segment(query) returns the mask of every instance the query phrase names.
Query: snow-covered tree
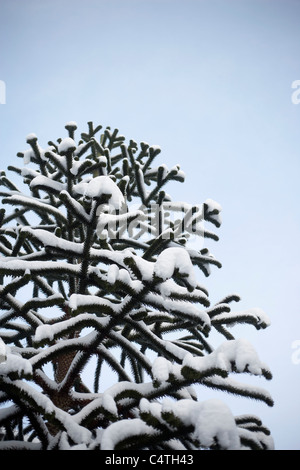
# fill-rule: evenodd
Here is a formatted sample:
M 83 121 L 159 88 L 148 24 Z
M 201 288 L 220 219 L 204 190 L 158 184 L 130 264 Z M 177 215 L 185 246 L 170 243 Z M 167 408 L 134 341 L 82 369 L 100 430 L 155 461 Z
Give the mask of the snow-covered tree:
M 175 450 L 214 449 L 273 449 L 273 443 L 269 430 L 253 414 L 234 417 L 227 405 L 216 399 L 201 401 L 201 388 L 206 387 L 262 401 L 272 407 L 272 399 L 265 389 L 232 379 L 231 374 L 246 373 L 271 378 L 269 368 L 262 363 L 248 341 L 235 338 L 229 330 L 235 324 L 253 324 L 258 330 L 269 325 L 268 317 L 260 310 L 234 311 L 230 304 L 239 301 L 238 295 L 229 295 L 215 305 L 210 304 L 208 292 L 198 281 L 199 275 L 209 276 L 211 265 L 222 266 L 200 242 L 207 237 L 218 240 L 216 234 L 206 228 L 208 224 L 220 227 L 220 206 L 210 199 L 199 206 L 172 202 L 165 190 L 165 184 L 172 180 L 183 181 L 184 175 L 178 165 L 171 169 L 153 164 L 160 151 L 159 147 L 133 141 L 127 143 L 118 131 L 88 123 L 88 132 L 81 134 L 79 142 L 75 144 L 76 122 L 66 124 L 67 136 L 52 143 L 44 150 L 33 133 L 27 137 L 28 149 L 17 154 L 24 161 L 20 168 L 11 165 L 8 169 L 21 177 L 20 188 L 2 171 L 1 178 L 3 207 L 10 206 L 10 210 L 0 209 L 0 428 L 2 437 L 0 449 L 98 449 Z M 199 237 L 199 250 L 189 243 L 190 235 Z M 220 340 L 219 344 L 212 345 L 211 332 Z

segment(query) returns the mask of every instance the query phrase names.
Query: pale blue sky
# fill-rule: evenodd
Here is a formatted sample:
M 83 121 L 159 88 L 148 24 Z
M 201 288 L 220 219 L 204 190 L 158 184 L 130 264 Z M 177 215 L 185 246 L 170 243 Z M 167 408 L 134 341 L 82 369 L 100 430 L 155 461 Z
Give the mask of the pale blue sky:
M 0 105 L 0 149 L 1 169 L 19 161 L 15 156 L 17 152 L 26 148 L 25 136 L 34 131 L 42 146 L 65 134 L 64 124 L 75 119 L 81 131 L 85 131 L 87 121 L 118 128 L 128 138 L 160 145 L 162 149 L 160 162 L 172 166 L 179 163 L 186 174 L 186 183 L 168 186 L 174 200 L 200 204 L 207 198 L 215 199 L 223 207 L 223 227 L 219 230 L 220 242 L 209 243 L 209 248 L 224 265 L 220 271 L 213 270 L 211 278 L 202 282 L 209 288 L 212 300 L 219 300 L 228 293 L 237 292 L 243 297 L 238 309 L 261 306 L 271 318 L 272 326 L 264 332 L 257 332 L 249 327 L 242 332 L 255 346 L 274 374 L 273 382 L 259 382 L 273 393 L 275 407 L 271 409 L 245 399 L 232 400 L 233 411 L 237 413 L 253 412 L 259 415 L 271 429 L 278 449 L 300 449 L 300 366 L 292 363 L 292 342 L 300 338 L 299 286 L 300 280 L 299 247 L 300 225 L 299 194 L 300 106 L 292 103 L 292 81 L 300 79 L 300 0 L 0 0 L 0 79 L 6 83 L 6 104 Z

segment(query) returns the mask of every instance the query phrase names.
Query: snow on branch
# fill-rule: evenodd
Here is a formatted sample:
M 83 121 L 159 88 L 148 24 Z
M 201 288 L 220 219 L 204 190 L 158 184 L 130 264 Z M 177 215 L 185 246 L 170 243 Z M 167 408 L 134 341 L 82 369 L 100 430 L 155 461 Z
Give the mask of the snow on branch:
M 221 324 L 231 325 L 237 323 L 246 323 L 253 324 L 256 329 L 264 329 L 270 325 L 270 320 L 263 310 L 259 308 L 253 308 L 242 311 L 233 311 L 232 312 L 230 308 L 226 311 L 221 309 L 221 312 L 214 315 L 212 319 L 212 324 L 216 325 Z M 220 303 L 219 307 L 222 305 Z
M 264 389 L 264 388 L 247 384 L 241 383 L 235 380 L 230 377 L 213 376 L 211 377 L 205 377 L 200 383 L 204 385 L 209 388 L 216 390 L 225 391 L 234 395 L 238 396 L 242 396 L 246 397 L 266 403 L 266 404 L 271 407 L 275 404 L 269 392 Z
M 235 420 L 229 408 L 222 402 L 214 399 L 201 402 L 196 402 L 189 400 L 179 400 L 176 402 L 166 399 L 158 407 L 156 403 L 150 403 L 147 399 L 142 399 L 140 405 L 141 413 L 149 413 L 153 414 L 161 420 L 171 424 L 172 427 L 181 428 L 188 428 L 192 425 L 191 439 L 198 442 L 202 448 L 210 448 L 218 444 L 222 449 L 231 450 L 237 450 L 240 446 L 240 440 Z
M 81 182 L 76 185 L 73 189 L 76 193 L 84 196 L 84 197 L 101 199 L 100 198 L 104 195 L 109 197 L 109 203 L 116 209 L 120 209 L 125 202 L 124 197 L 122 193 L 118 187 L 114 182 L 109 176 L 99 176 L 92 179 L 88 182 Z
M 7 357 L 6 345 L 5 344 L 1 338 L 0 339 L 0 364 L 6 361 Z
M 216 369 L 227 373 L 232 371 L 235 372 L 247 372 L 254 375 L 261 375 L 268 379 L 272 377 L 268 367 L 262 362 L 260 360 L 256 352 L 252 346 L 247 340 L 241 339 L 227 341 L 219 346 L 216 350 L 209 355 L 204 357 L 194 357 L 190 354 L 186 355 L 183 361 L 183 368 L 182 373 L 187 376 L 194 371 L 201 372 L 206 369 Z
M 7 204 L 18 205 L 26 207 L 32 209 L 41 214 L 45 213 L 54 216 L 58 220 L 64 224 L 67 224 L 67 220 L 64 214 L 58 209 L 49 204 L 30 196 L 20 195 L 13 195 L 3 199 L 2 202 Z
M 0 363 L 0 381 L 3 376 L 5 377 L 13 374 L 14 377 L 25 377 L 25 376 L 29 377 L 33 374 L 33 370 L 29 360 L 22 358 L 20 355 L 11 353 L 9 348 L 5 348 L 4 354 L 1 355 L 2 359 Z M 4 348 L 2 346 L 2 353 Z M 4 342 L 1 340 L 2 344 Z
M 122 443 L 127 441 L 130 439 L 132 443 L 138 438 L 143 440 L 145 438 L 150 441 L 152 438 L 158 434 L 156 430 L 149 426 L 138 418 L 127 421 L 129 420 L 120 421 L 116 423 L 111 424 L 103 433 L 101 441 L 101 450 L 106 450 L 122 449 Z M 126 450 L 126 444 L 125 447 Z
M 176 270 L 177 272 L 183 276 L 186 280 L 190 288 L 193 289 L 196 287 L 197 283 L 195 274 L 193 266 L 188 253 L 184 248 L 166 248 L 157 258 L 154 268 L 154 275 L 164 281 L 171 278 Z
M 5 388 L 9 387 L 12 391 L 12 396 L 18 394 L 21 400 L 25 406 L 30 406 L 34 405 L 36 410 L 39 410 L 51 419 L 56 421 L 62 429 L 66 430 L 68 434 L 75 443 L 81 443 L 88 444 L 91 438 L 91 432 L 87 429 L 77 424 L 72 417 L 66 412 L 54 405 L 52 401 L 45 395 L 37 392 L 37 390 L 24 381 L 18 380 L 12 382 L 8 377 L 0 377 L 0 384 L 2 381 Z
M 203 245 L 206 237 L 218 241 L 218 236 L 205 226 L 221 226 L 221 205 L 209 198 L 202 205 L 173 201 L 163 187 L 170 181 L 183 181 L 185 177 L 178 164 L 169 169 L 164 163 L 152 164 L 161 149 L 145 142 L 125 141 L 119 130 L 88 123 L 88 131 L 75 140 L 76 122 L 66 123 L 67 136 L 49 142 L 47 149 L 42 149 L 35 134 L 26 136 L 30 149 L 19 153 L 26 168 L 9 167 L 23 182 L 30 194 L 25 194 L 2 171 L 0 178 L 2 202 L 11 208 L 10 212 L 0 209 L 0 403 L 9 405 L 0 408 L 0 424 L 5 434 L 0 449 L 74 449 L 124 450 L 129 449 L 263 449 L 272 447 L 272 438 L 260 421 L 250 416 L 234 417 L 222 401 L 211 400 L 199 402 L 196 387 L 202 386 L 258 400 L 272 406 L 271 395 L 262 388 L 234 381 L 230 375 L 247 373 L 269 379 L 273 376 L 247 340 L 235 338 L 226 328 L 242 323 L 251 324 L 260 329 L 270 325 L 269 317 L 259 309 L 232 311 L 230 302 L 240 300 L 237 295 L 226 296 L 215 305 L 211 305 L 208 291 L 198 282 L 199 275 L 209 276 L 213 266 L 220 268 L 221 264 Z M 212 331 L 222 334 L 226 341 L 216 347 L 210 341 Z M 116 381 L 107 385 L 107 367 Z M 196 249 L 191 236 L 200 242 Z
M 109 317 L 100 318 L 87 313 L 78 315 L 70 319 L 56 323 L 52 325 L 48 324 L 41 325 L 36 329 L 34 339 L 34 343 L 37 344 L 54 341 L 52 340 L 63 336 L 69 331 L 77 329 L 80 327 L 85 327 L 92 326 L 96 327 L 101 331 L 107 324 L 109 320 Z

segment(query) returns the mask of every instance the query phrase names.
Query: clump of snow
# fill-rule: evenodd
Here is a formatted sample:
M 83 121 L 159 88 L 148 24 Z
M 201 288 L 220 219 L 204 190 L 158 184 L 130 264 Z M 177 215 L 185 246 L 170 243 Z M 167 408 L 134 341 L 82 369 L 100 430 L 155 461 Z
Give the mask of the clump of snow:
M 193 424 L 195 428 L 194 435 L 204 447 L 209 447 L 213 445 L 216 439 L 219 444 L 223 449 L 236 450 L 240 448 L 240 441 L 237 428 L 234 417 L 228 407 L 221 401 L 213 399 L 198 403 L 188 400 L 181 400 L 175 403 L 170 400 L 166 400 L 163 404 L 163 412 L 172 411 L 187 425 Z
M 82 182 L 74 186 L 74 191 L 78 194 L 91 198 L 99 198 L 103 195 L 107 195 L 110 196 L 109 203 L 114 209 L 120 209 L 125 201 L 122 193 L 119 188 L 113 180 L 108 176 L 99 176 L 92 179 L 88 182 Z
M 20 356 L 16 354 L 11 354 L 9 351 L 7 354 L 6 360 L 0 364 L 0 376 L 5 376 L 11 373 L 16 373 L 21 376 L 22 375 L 31 375 L 32 373 L 32 366 L 29 360 L 25 359 Z
M 205 203 L 206 203 L 209 209 L 209 211 L 221 212 L 222 210 L 222 206 L 218 203 L 215 201 L 211 199 L 206 199 Z
M 147 399 L 143 398 L 140 403 L 140 409 L 144 412 L 149 412 L 153 414 L 157 417 L 171 414 L 177 417 L 182 422 L 184 426 L 188 427 L 192 425 L 194 427 L 193 438 L 199 441 L 201 446 L 209 448 L 217 442 L 223 449 L 232 450 L 238 450 L 240 447 L 240 440 L 235 420 L 230 410 L 222 401 L 213 399 L 202 402 L 197 402 L 187 399 L 183 399 L 176 402 L 169 399 L 163 400 L 162 404 L 150 403 Z
M 167 381 L 171 372 L 173 368 L 173 364 L 165 358 L 160 356 L 155 359 L 152 368 L 153 377 L 159 381 L 162 382 Z
M 255 325 L 257 329 L 261 328 L 265 328 L 271 325 L 270 320 L 268 316 L 262 309 L 258 308 L 251 308 L 246 310 L 238 311 L 232 311 L 219 313 L 214 316 L 214 320 L 221 321 L 224 323 L 229 322 L 229 326 L 233 326 L 232 320 L 233 318 L 238 321 L 239 317 L 245 318 L 246 317 L 251 317 L 256 321 Z
M 138 418 L 130 420 L 124 420 L 111 424 L 108 428 L 104 430 L 102 437 L 101 450 L 113 450 L 118 442 L 122 441 L 128 437 L 133 435 L 138 436 L 142 434 L 152 434 L 154 435 L 158 433 L 151 427 Z
M 6 346 L 3 340 L 2 339 L 1 337 L 0 339 L 0 363 L 2 363 L 6 361 L 7 355 L 6 350 Z
M 111 266 L 110 264 L 107 274 L 107 282 L 111 284 L 114 284 L 118 278 L 119 270 L 118 266 L 116 264 L 112 264 Z
M 208 210 L 210 214 L 210 217 L 215 220 L 217 224 L 221 225 L 222 221 L 222 219 L 220 215 L 220 213 L 222 210 L 222 208 L 220 204 L 215 201 L 211 199 L 207 199 L 204 203 L 208 206 Z
M 179 273 L 186 277 L 188 282 L 191 287 L 195 288 L 197 284 L 196 278 L 193 266 L 190 257 L 188 253 L 184 248 L 174 248 L 166 248 L 158 257 L 155 264 L 154 269 L 154 274 L 164 281 L 171 278 L 173 275 L 176 268 L 179 272 Z
M 71 127 L 76 129 L 77 127 L 77 123 L 74 121 L 70 121 L 66 123 L 65 128 Z
M 59 145 L 58 148 L 59 153 L 63 154 L 67 152 L 72 149 L 73 151 L 76 147 L 76 144 L 74 140 L 72 138 L 68 137 L 69 138 L 62 139 L 62 140 Z
M 23 152 L 23 161 L 24 165 L 26 165 L 30 163 L 31 159 L 31 156 L 32 158 L 34 154 L 32 149 L 30 149 Z
M 26 142 L 28 143 L 33 140 L 37 140 L 37 138 L 36 134 L 32 133 L 28 134 L 26 138 Z
M 103 327 L 107 324 L 109 318 L 106 317 L 102 318 L 98 318 L 92 315 L 85 313 L 64 321 L 59 322 L 51 325 L 47 324 L 39 325 L 36 329 L 34 339 L 34 343 L 39 343 L 46 340 L 51 342 L 57 334 L 58 336 L 60 333 L 72 328 L 78 323 L 91 320 Z
M 80 307 L 86 306 L 84 307 L 86 307 L 94 305 L 95 306 L 101 306 L 110 308 L 113 311 L 118 311 L 120 305 L 123 305 L 121 304 L 115 304 L 108 299 L 104 298 L 94 295 L 72 294 L 69 301 L 69 306 L 72 310 L 76 310 Z
M 188 354 L 184 357 L 183 366 L 187 366 L 200 372 L 204 371 L 204 370 L 217 368 L 227 372 L 232 372 L 232 366 L 233 364 L 238 372 L 245 372 L 246 370 L 253 375 L 262 375 L 263 370 L 268 370 L 267 366 L 261 362 L 256 352 L 251 344 L 247 340 L 239 338 L 241 339 L 231 340 L 227 341 L 220 345 L 217 349 L 207 356 L 201 357 L 194 357 L 190 354 Z
M 55 329 L 52 327 L 55 325 L 40 325 L 36 330 L 34 340 L 34 342 L 38 343 L 44 340 L 45 339 L 47 339 L 51 341 L 53 340 L 55 333 Z
M 47 177 L 42 175 L 37 175 L 31 182 L 29 187 L 33 188 L 37 186 L 44 186 L 59 192 L 60 192 L 66 189 L 66 184 L 55 181 L 50 178 Z
M 118 413 L 117 406 L 113 397 L 108 393 L 104 393 L 102 397 L 102 405 L 106 410 L 112 414 L 117 415 L 118 415 Z

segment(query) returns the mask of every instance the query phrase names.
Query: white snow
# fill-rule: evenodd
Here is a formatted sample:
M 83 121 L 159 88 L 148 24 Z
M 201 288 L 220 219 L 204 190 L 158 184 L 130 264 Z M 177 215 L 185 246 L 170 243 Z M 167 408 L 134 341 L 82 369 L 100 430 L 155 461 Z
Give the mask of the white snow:
M 222 223 L 222 219 L 221 218 L 220 213 L 222 210 L 222 208 L 220 204 L 215 201 L 211 199 L 206 199 L 205 203 L 207 204 L 209 212 L 214 212 L 214 213 L 210 215 L 210 216 L 220 224 Z
M 109 308 L 111 311 L 111 313 L 116 313 L 122 304 L 116 304 L 107 299 L 99 297 L 95 295 L 90 295 L 72 294 L 69 301 L 69 306 L 71 309 L 76 311 L 78 308 L 83 306 L 88 307 L 88 306 L 103 307 Z
M 23 152 L 24 157 L 23 155 L 23 161 L 24 165 L 26 165 L 30 163 L 31 159 L 31 158 L 34 154 L 33 150 L 31 149 L 27 150 Z
M 231 450 L 238 450 L 240 447 L 240 440 L 238 430 L 234 417 L 229 409 L 222 401 L 213 399 L 200 402 L 196 402 L 192 400 L 184 399 L 175 402 L 167 398 L 163 400 L 162 404 L 148 402 L 144 397 L 140 402 L 140 410 L 145 413 L 146 412 L 150 413 L 163 422 L 163 413 L 172 414 L 178 418 L 184 426 L 188 427 L 191 425 L 194 427 L 193 438 L 198 440 L 203 448 L 208 448 L 218 442 L 224 449 Z
M 30 395 L 35 403 L 61 422 L 66 432 L 61 433 L 60 447 L 69 449 L 68 435 L 76 443 L 73 448 L 82 449 L 91 444 L 94 438 L 90 432 L 80 425 L 89 414 L 106 411 L 118 417 L 118 404 L 134 404 L 134 419 L 121 420 L 111 424 L 98 435 L 102 450 L 112 450 L 124 438 L 146 434 L 156 436 L 158 431 L 137 417 L 139 412 L 150 412 L 165 424 L 164 415 L 173 414 L 186 426 L 194 426 L 193 438 L 199 441 L 203 447 L 211 447 L 216 440 L 225 449 L 240 449 L 240 436 L 251 432 L 246 429 L 240 431 L 231 412 L 220 400 L 210 400 L 200 403 L 191 399 L 190 387 L 183 387 L 178 393 L 179 400 L 164 399 L 160 402 L 152 402 L 143 397 L 168 395 L 170 375 L 179 382 L 186 383 L 184 367 L 204 373 L 202 383 L 231 387 L 268 398 L 266 392 L 256 387 L 244 386 L 226 377 L 231 372 L 248 372 L 255 375 L 261 375 L 269 369 L 260 360 L 251 344 L 243 339 L 227 341 L 210 354 L 203 356 L 194 356 L 179 345 L 180 341 L 168 341 L 156 335 L 151 326 L 151 315 L 166 315 L 166 322 L 180 316 L 186 317 L 198 325 L 202 322 L 210 328 L 211 322 L 207 309 L 200 310 L 194 303 L 177 299 L 175 294 L 188 296 L 187 289 L 173 281 L 174 274 L 178 271 L 192 292 L 194 301 L 207 296 L 195 289 L 198 285 L 192 260 L 196 256 L 202 260 L 209 259 L 211 255 L 204 256 L 197 252 L 173 245 L 159 254 L 155 262 L 148 261 L 128 250 L 118 251 L 91 248 L 90 256 L 107 266 L 107 270 L 91 265 L 88 272 L 94 274 L 112 286 L 118 281 L 126 294 L 129 288 L 134 290 L 136 297 L 145 287 L 142 281 L 153 282 L 153 275 L 160 279 L 154 290 L 144 290 L 141 305 L 126 315 L 129 320 L 135 319 L 134 313 L 144 310 L 150 321 L 136 320 L 134 330 L 153 342 L 159 351 L 167 351 L 169 360 L 162 356 L 157 356 L 152 363 L 134 343 L 131 336 L 120 334 L 127 319 L 122 317 L 121 323 L 107 333 L 107 338 L 135 353 L 134 357 L 144 365 L 147 372 L 157 382 L 140 383 L 130 382 L 130 375 L 101 394 L 77 393 L 77 400 L 82 399 L 83 406 L 80 412 L 70 415 L 56 407 L 49 398 L 22 381 L 16 381 L 21 393 Z M 69 346 L 77 346 L 81 355 L 80 345 L 84 345 L 83 351 L 96 339 L 99 332 L 110 323 L 111 317 L 119 314 L 131 297 L 130 293 L 118 302 L 94 295 L 72 295 L 69 300 L 70 310 L 96 311 L 99 316 L 87 313 L 77 314 L 72 318 L 52 324 L 42 324 L 36 328 L 34 342 L 52 341 L 56 338 L 63 338 L 45 349 L 27 351 L 29 359 L 22 357 L 26 348 L 9 348 L 0 337 L 0 379 L 11 381 L 8 375 L 14 372 L 19 376 L 30 375 L 38 363 L 52 359 L 52 355 Z M 75 197 L 79 195 L 93 199 L 100 199 L 102 195 L 110 196 L 107 205 L 110 213 L 102 212 L 98 218 L 97 233 L 100 234 L 100 228 L 115 221 L 124 222 L 134 213 L 116 214 L 125 204 L 124 196 L 115 182 L 108 176 L 89 177 L 74 186 L 74 200 L 68 193 L 69 201 L 85 221 L 90 222 L 89 216 Z M 77 275 L 81 270 L 80 264 L 72 265 L 65 262 L 29 261 L 25 259 L 1 257 L 0 268 L 13 275 L 38 275 L 59 270 Z M 85 245 L 57 237 L 49 231 L 30 227 L 18 228 L 46 245 L 75 253 L 79 259 Z M 66 185 L 26 168 L 21 173 L 32 178 L 30 187 L 44 186 L 66 195 Z M 30 197 L 11 193 L 10 202 L 26 204 L 40 211 L 46 210 L 65 220 L 64 215 L 56 208 Z M 251 309 L 244 312 L 222 312 L 213 316 L 212 320 L 225 322 L 234 316 L 251 315 L 257 319 L 257 324 L 270 325 L 269 319 L 261 309 Z M 92 332 L 83 337 L 68 339 L 62 337 L 67 330 L 82 326 L 91 327 Z M 220 221 L 221 205 L 208 198 L 206 202 L 211 218 Z M 73 139 L 66 138 L 58 145 L 58 150 L 62 155 L 75 148 L 80 152 Z M 29 164 L 34 154 L 32 149 L 24 152 L 24 164 Z M 82 162 L 75 160 L 70 172 L 77 176 Z M 101 351 L 112 355 L 105 342 L 98 346 L 97 352 L 101 357 Z M 57 158 L 65 169 L 67 157 L 52 154 L 52 159 Z M 131 272 L 129 258 L 141 273 L 136 276 Z M 168 176 L 168 168 L 161 164 L 162 178 Z M 144 173 L 139 166 L 140 183 L 143 187 Z M 28 134 L 27 143 L 37 138 L 34 134 Z M 177 165 L 171 171 L 176 170 L 178 176 L 184 176 Z M 22 308 L 21 302 L 15 298 L 15 305 Z M 66 126 L 77 127 L 75 122 L 71 121 Z M 144 214 L 140 211 L 136 211 L 135 218 Z M 40 316 L 36 316 L 38 322 L 46 321 Z M 49 299 L 63 296 L 54 293 Z M 12 299 L 12 294 L 6 294 L 7 301 Z M 45 151 L 39 149 L 44 160 Z M 97 208 L 98 200 L 91 202 Z M 219 378 L 217 368 L 223 372 Z M 105 163 L 106 156 L 99 159 Z M 45 373 L 39 370 L 36 375 Z M 145 199 L 148 192 L 144 189 Z M 141 397 L 139 409 L 137 404 Z
M 116 184 L 112 180 L 109 176 L 99 176 L 92 179 L 88 182 L 81 182 L 74 186 L 74 191 L 78 193 L 87 197 L 94 198 L 99 198 L 103 195 L 110 195 L 109 204 L 115 209 L 121 209 L 122 204 L 125 202 L 124 197 L 122 193 Z
M 70 272 L 77 274 L 80 272 L 80 265 L 75 265 L 64 262 L 58 262 L 54 263 L 51 261 L 31 261 L 21 260 L 16 258 L 0 257 L 0 270 L 4 268 L 8 275 L 24 274 L 28 268 L 32 273 L 36 273 L 40 274 L 44 272 L 50 271 L 57 272 L 57 270 L 65 271 L 66 269 Z
M 29 206 L 33 208 L 38 212 L 39 211 L 46 211 L 47 213 L 51 213 L 61 220 L 63 220 L 67 225 L 67 220 L 65 216 L 60 210 L 49 204 L 45 203 L 38 199 L 30 196 L 25 195 L 21 195 L 14 193 L 9 198 L 9 202 L 12 204 Z
M 70 121 L 66 123 L 65 126 L 66 127 L 76 127 L 77 129 L 77 123 L 74 121 Z
M 204 310 L 200 310 L 191 303 L 179 300 L 174 300 L 166 298 L 157 294 L 149 293 L 145 295 L 144 300 L 151 305 L 156 306 L 168 312 L 172 312 L 178 315 L 189 318 L 198 323 L 202 322 L 205 326 L 210 327 L 211 322 L 208 314 Z
M 215 443 L 215 438 L 224 449 L 231 450 L 238 450 L 240 447 L 240 439 L 234 417 L 229 409 L 222 401 L 213 399 L 202 402 L 196 402 L 192 400 L 185 399 L 179 400 L 175 402 L 170 399 L 163 400 L 162 404 L 151 403 L 146 399 L 142 399 L 140 403 L 140 409 L 144 412 L 151 412 L 157 417 L 165 413 L 170 413 L 174 415 L 187 427 L 193 425 L 194 427 L 193 438 L 198 440 L 202 446 L 207 448 L 211 446 Z
M 34 340 L 35 344 L 45 340 L 52 341 L 56 335 L 58 335 L 63 332 L 73 327 L 78 323 L 91 321 L 95 324 L 98 323 L 100 328 L 105 327 L 109 320 L 109 317 L 100 318 L 90 314 L 81 314 L 76 316 L 76 317 L 50 325 L 49 324 L 45 324 L 38 326 L 35 332 Z
M 223 312 L 214 316 L 212 320 L 222 321 L 222 323 L 226 324 L 226 320 L 228 320 L 229 325 L 232 321 L 232 319 L 236 319 L 238 321 L 239 317 L 243 317 L 248 316 L 254 318 L 256 321 L 256 326 L 260 326 L 265 327 L 270 326 L 271 322 L 268 316 L 262 309 L 258 308 L 252 308 L 241 311 L 237 311 Z
M 161 295 L 167 299 L 168 298 L 172 297 L 176 294 L 177 296 L 181 295 L 186 297 L 187 293 L 186 287 L 180 286 L 172 279 L 168 279 L 157 286 L 157 289 Z M 205 300 L 209 298 L 207 296 L 202 290 L 196 289 L 195 289 L 190 295 L 194 301 L 197 301 L 202 302 L 205 298 Z
M 58 237 L 54 234 L 46 230 L 42 229 L 37 229 L 26 226 L 21 231 L 32 235 L 41 242 L 42 242 L 44 246 L 49 246 L 62 249 L 63 250 L 70 250 L 78 254 L 82 254 L 83 248 L 83 244 L 72 242 Z
M 117 417 L 118 413 L 118 412 L 116 404 L 112 396 L 108 393 L 104 393 L 102 399 L 102 404 L 103 408 L 104 408 L 112 414 L 116 415 Z
M 240 447 L 240 441 L 236 425 L 235 420 L 229 408 L 222 402 L 218 400 L 208 400 L 203 402 L 197 403 L 190 400 L 182 400 L 175 403 L 170 400 L 166 400 L 163 406 L 163 411 L 171 410 L 177 414 L 187 425 L 192 424 L 195 426 L 194 437 L 199 440 L 204 447 L 208 447 L 214 444 L 215 437 L 223 449 L 236 450 Z
M 220 204 L 213 200 L 208 198 L 205 202 L 206 203 L 208 207 L 210 212 L 214 211 L 217 212 L 221 212 L 222 210 L 222 206 Z
M 32 373 L 32 366 L 29 360 L 25 359 L 20 356 L 16 354 L 12 354 L 9 352 L 7 352 L 6 360 L 2 361 L 2 363 L 0 363 L 0 376 L 6 375 L 13 372 L 18 374 L 19 375 L 31 375 Z
M 58 152 L 63 154 L 69 151 L 70 150 L 74 150 L 77 146 L 75 142 L 72 138 L 68 137 L 69 138 L 62 139 L 62 140 L 58 146 Z
M 166 350 L 168 351 L 181 360 L 183 360 L 187 353 L 188 352 L 184 349 L 178 346 L 171 341 L 169 341 L 165 340 L 163 343 Z M 172 372 L 174 372 L 174 365 L 173 368 Z M 176 368 L 178 367 L 176 363 Z
M 187 366 L 200 372 L 210 369 L 217 368 L 229 373 L 232 369 L 232 364 L 234 364 L 238 372 L 244 372 L 246 368 L 252 375 L 262 375 L 262 370 L 268 370 L 267 366 L 261 362 L 256 352 L 251 344 L 246 340 L 241 338 L 239 339 L 226 341 L 210 354 L 202 357 L 195 357 L 190 354 L 188 354 L 184 357 L 183 366 Z
M 31 182 L 29 187 L 33 188 L 37 186 L 44 186 L 54 190 L 58 192 L 60 192 L 66 189 L 66 184 L 61 183 L 57 181 L 52 180 L 52 179 L 42 175 L 38 175 L 40 176 L 36 176 Z
M 92 436 L 91 432 L 87 429 L 77 424 L 70 414 L 59 408 L 54 405 L 50 398 L 43 394 L 38 392 L 35 388 L 31 387 L 28 383 L 18 380 L 13 382 L 24 395 L 30 396 L 35 403 L 37 407 L 40 407 L 46 411 L 44 413 L 53 414 L 55 417 L 62 425 L 67 432 L 67 433 L 76 444 L 88 444 Z M 4 381 L 8 381 L 10 383 L 9 379 L 3 378 Z
M 153 377 L 159 381 L 161 382 L 166 381 L 168 380 L 169 376 L 172 371 L 173 367 L 173 364 L 165 358 L 161 356 L 160 356 L 155 359 L 152 368 Z
M 119 270 L 118 266 L 115 264 L 113 264 L 109 266 L 107 274 L 107 282 L 111 284 L 114 284 L 118 278 Z
M 154 435 L 158 433 L 156 431 L 138 418 L 130 420 L 124 420 L 111 424 L 108 428 L 104 430 L 102 437 L 101 450 L 112 450 L 115 448 L 116 444 L 129 436 L 138 436 L 142 434 L 150 434 Z
M 40 174 L 39 172 L 34 170 L 30 168 L 23 167 L 21 170 L 21 174 L 23 177 L 30 176 L 34 177 L 39 176 L 40 176 Z
M 27 135 L 26 138 L 26 142 L 28 142 L 32 140 L 37 139 L 37 138 L 36 134 L 32 133 L 31 133 Z
M 6 346 L 3 340 L 2 339 L 1 337 L 0 339 L 0 363 L 2 363 L 6 361 L 7 355 L 6 350 Z

